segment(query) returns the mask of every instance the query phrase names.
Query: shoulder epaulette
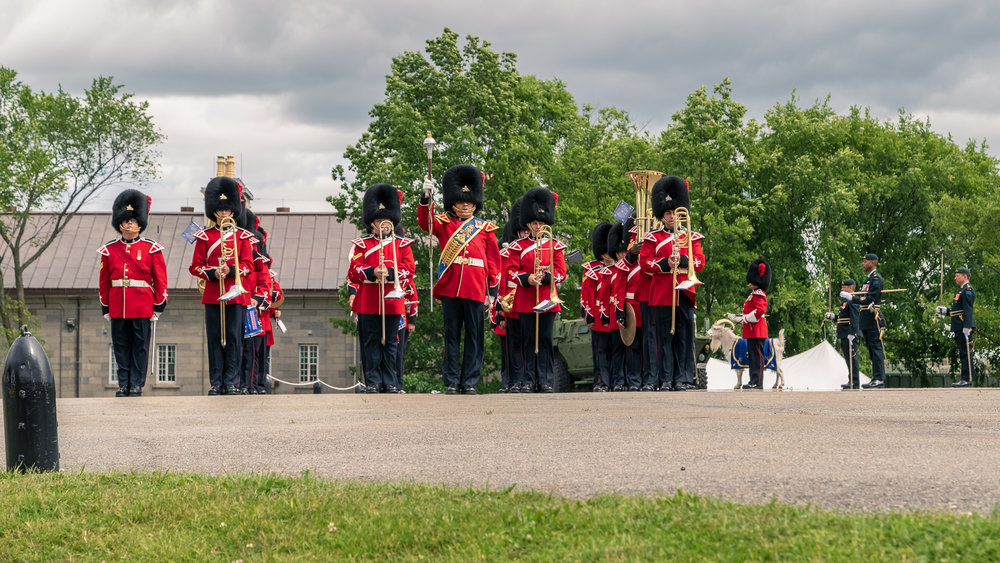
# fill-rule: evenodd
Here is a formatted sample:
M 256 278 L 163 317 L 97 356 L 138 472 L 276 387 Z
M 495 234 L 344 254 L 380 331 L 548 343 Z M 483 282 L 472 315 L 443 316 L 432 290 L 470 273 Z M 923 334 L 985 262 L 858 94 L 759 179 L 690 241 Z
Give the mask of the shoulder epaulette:
M 658 231 L 652 231 L 648 232 L 644 235 L 643 240 L 648 241 L 655 242 L 658 240 L 657 239 L 654 234 L 654 233 Z
M 760 295 L 766 297 L 766 295 L 763 290 L 762 290 L 758 288 L 752 291 L 752 294 L 756 295 Z
M 442 224 L 450 222 L 447 214 L 445 213 L 439 213 L 434 216 L 434 218 L 437 222 Z
M 492 232 L 498 229 L 498 226 L 494 223 L 490 222 L 486 222 L 486 225 L 482 228 L 487 232 Z
M 109 256 L 110 252 L 108 246 L 118 241 L 114 240 L 107 242 L 98 249 L 97 250 L 98 253 L 105 256 Z
M 365 247 L 364 240 L 366 239 L 362 238 L 357 238 L 352 240 L 352 243 L 356 246 L 363 248 Z
M 202 240 L 207 241 L 210 239 L 204 229 L 201 229 L 194 233 L 194 237 Z
M 696 232 L 694 232 L 691 237 L 692 241 L 704 239 L 704 235 L 700 233 Z
M 515 250 L 520 251 L 521 249 L 520 242 L 524 239 L 519 239 L 509 243 L 506 248 L 508 252 L 511 250 Z
M 240 238 L 243 239 L 251 239 L 255 237 L 255 235 L 249 231 L 244 229 L 240 228 L 241 233 Z
M 399 246 L 400 248 L 408 246 L 414 242 L 414 239 L 402 237 L 401 237 L 397 240 L 399 240 Z
M 555 241 L 554 249 L 557 250 L 563 250 L 568 247 L 567 246 L 566 244 L 561 241 L 556 240 L 558 241 Z
M 591 268 L 589 269 L 585 269 L 584 273 L 585 277 L 589 278 L 595 281 L 598 281 L 597 272 L 596 274 L 595 269 Z

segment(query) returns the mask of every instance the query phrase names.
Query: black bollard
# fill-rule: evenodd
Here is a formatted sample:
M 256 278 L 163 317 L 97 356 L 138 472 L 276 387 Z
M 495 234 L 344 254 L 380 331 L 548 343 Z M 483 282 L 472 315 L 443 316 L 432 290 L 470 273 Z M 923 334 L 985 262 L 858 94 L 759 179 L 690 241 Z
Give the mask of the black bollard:
M 322 387 L 319 381 L 315 381 L 312 387 L 314 395 L 315 394 L 321 394 L 322 392 Z
M 27 330 L 26 325 L 20 329 L 22 333 L 14 342 L 8 352 L 4 366 L 2 381 L 5 438 L 8 471 L 59 471 L 59 457 L 56 408 L 56 394 L 54 378 L 49 361 L 41 345 Z

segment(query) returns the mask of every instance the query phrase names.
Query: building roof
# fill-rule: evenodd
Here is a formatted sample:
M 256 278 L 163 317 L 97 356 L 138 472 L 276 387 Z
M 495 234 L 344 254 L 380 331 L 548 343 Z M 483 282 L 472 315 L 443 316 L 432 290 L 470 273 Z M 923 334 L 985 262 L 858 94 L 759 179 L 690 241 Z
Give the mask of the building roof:
M 350 221 L 339 222 L 333 213 L 262 213 L 257 213 L 261 225 L 268 233 L 267 247 L 282 287 L 287 290 L 333 290 L 343 284 L 346 278 L 351 241 L 360 235 L 357 229 Z M 25 289 L 90 289 L 97 290 L 99 282 L 99 247 L 119 236 L 111 225 L 110 213 L 77 213 L 48 249 L 24 273 Z M 184 239 L 181 234 L 193 222 L 201 226 L 206 220 L 202 213 L 158 213 L 152 212 L 142 237 L 158 241 L 164 247 L 169 290 L 196 289 L 196 280 L 188 271 L 192 258 L 194 245 Z M 0 240 L 0 260 L 5 287 L 14 287 L 14 281 L 9 248 Z M 32 216 L 41 229 L 51 222 L 52 214 L 38 213 Z

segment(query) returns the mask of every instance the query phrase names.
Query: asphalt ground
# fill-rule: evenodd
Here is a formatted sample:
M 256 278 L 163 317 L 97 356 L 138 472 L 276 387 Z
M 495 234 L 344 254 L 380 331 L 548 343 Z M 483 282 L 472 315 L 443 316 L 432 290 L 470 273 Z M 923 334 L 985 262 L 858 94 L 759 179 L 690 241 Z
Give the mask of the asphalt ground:
M 575 499 L 604 494 L 672 495 L 677 489 L 743 503 L 766 503 L 773 499 L 792 504 L 856 511 L 934 510 L 987 513 L 1000 507 L 1000 389 L 924 389 L 839 392 L 783 392 L 761 391 L 450 396 L 442 395 L 362 395 L 350 394 L 60 399 L 57 403 L 61 468 L 66 471 L 161 470 L 214 474 L 259 472 L 298 475 L 304 470 L 329 479 L 409 481 L 501 489 L 513 486 Z

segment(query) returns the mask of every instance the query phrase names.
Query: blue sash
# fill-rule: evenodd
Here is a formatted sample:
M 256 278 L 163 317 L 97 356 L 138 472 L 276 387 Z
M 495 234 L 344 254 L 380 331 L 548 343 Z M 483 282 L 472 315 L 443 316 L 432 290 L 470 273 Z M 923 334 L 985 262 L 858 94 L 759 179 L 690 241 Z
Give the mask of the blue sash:
M 447 242 L 442 251 L 438 267 L 438 279 L 444 273 L 465 246 L 487 225 L 486 221 L 476 217 L 472 217 L 464 222 L 458 229 L 456 229 Z

